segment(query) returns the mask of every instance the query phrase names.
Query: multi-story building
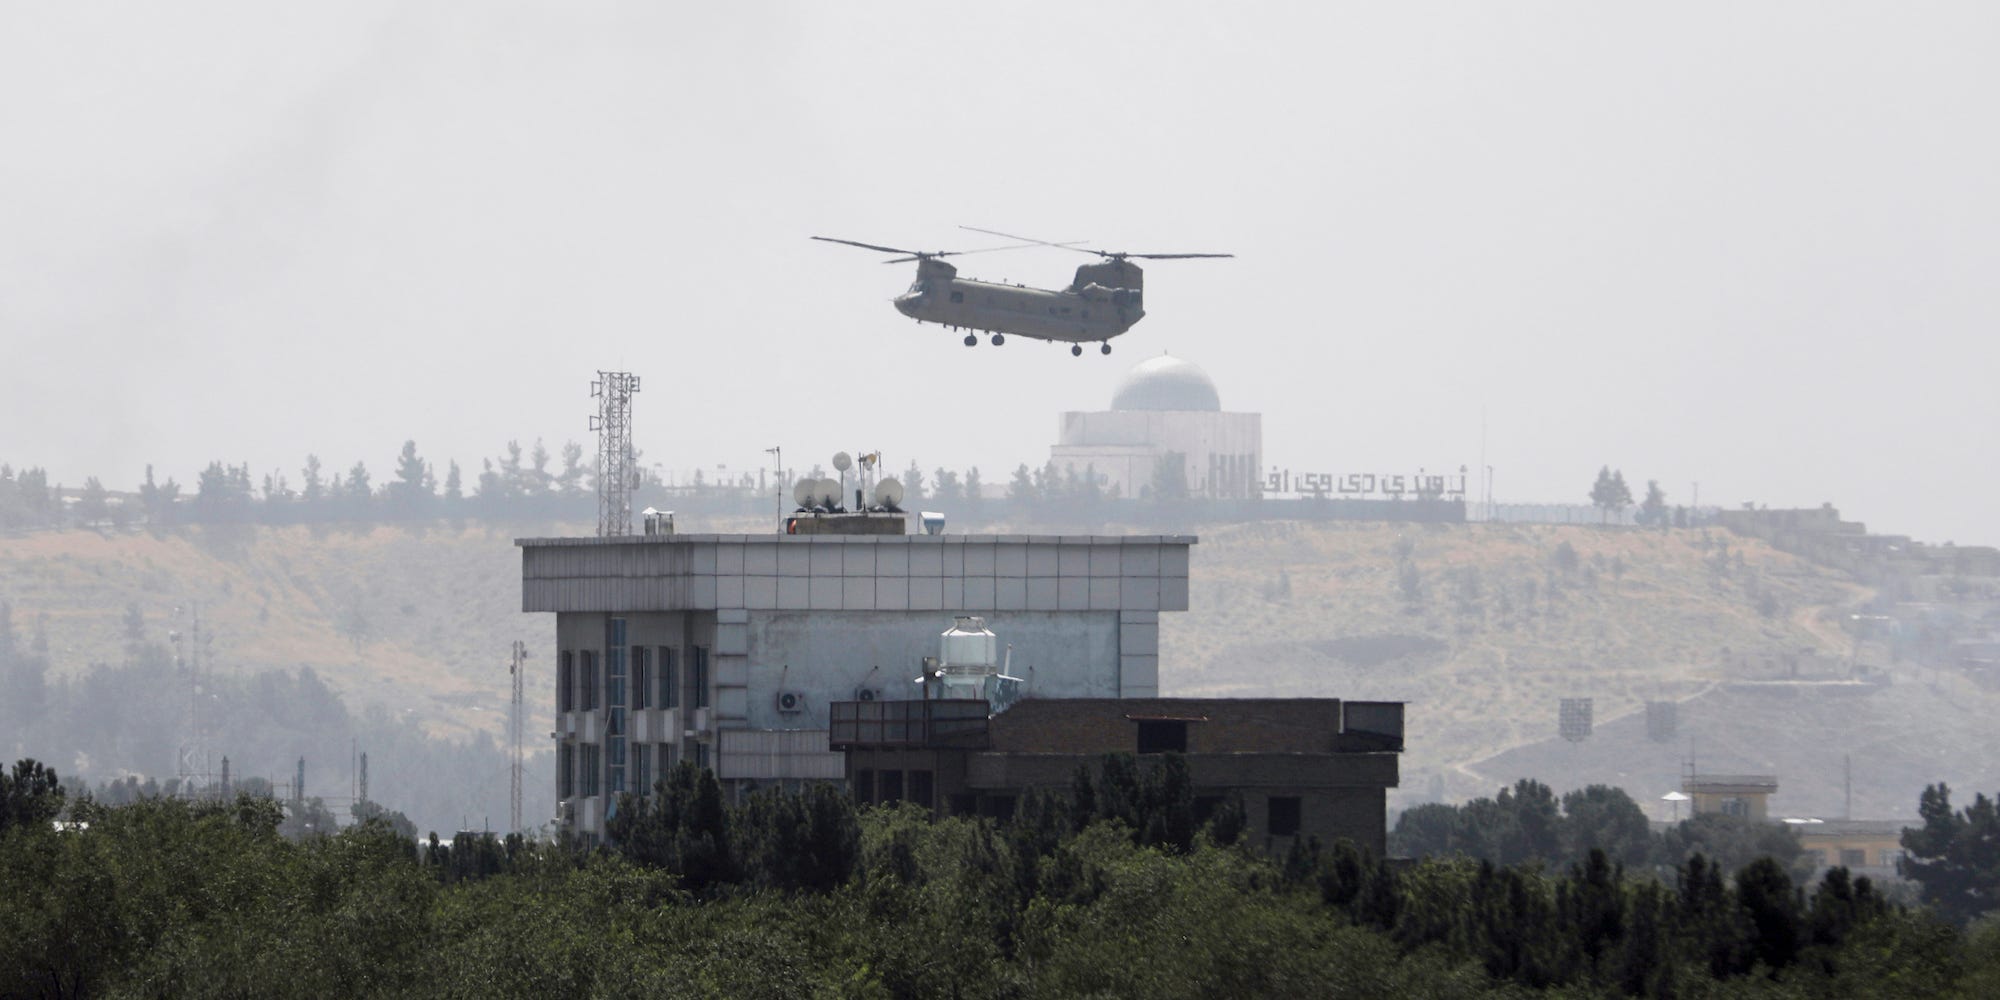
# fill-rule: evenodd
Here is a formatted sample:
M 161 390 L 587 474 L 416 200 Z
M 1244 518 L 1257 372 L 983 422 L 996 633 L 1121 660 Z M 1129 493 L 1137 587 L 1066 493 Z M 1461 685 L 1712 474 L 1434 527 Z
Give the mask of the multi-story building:
M 728 786 L 843 778 L 842 756 L 828 749 L 828 710 L 835 701 L 920 699 L 919 667 L 956 614 L 980 614 L 1008 647 L 1004 663 L 1025 696 L 1039 698 L 1153 698 L 1159 687 L 1159 615 L 1188 607 L 1189 536 L 1110 536 L 841 534 L 821 523 L 817 533 L 788 535 L 690 534 L 523 539 L 523 611 L 557 614 L 557 729 L 559 825 L 587 839 L 601 834 L 608 807 L 619 792 L 642 792 L 679 759 L 711 767 Z
M 1068 789 L 1079 766 L 1098 771 L 1109 754 L 1182 754 L 1188 768 L 1198 819 L 1231 796 L 1241 800 L 1251 838 L 1281 851 L 1299 836 L 1318 836 L 1325 844 L 1344 837 L 1380 856 L 1386 848 L 1386 791 L 1398 784 L 1398 754 L 1403 748 L 1403 704 L 1332 699 L 1024 699 L 992 715 L 985 700 L 836 703 L 830 743 L 846 755 L 845 777 L 857 798 L 865 802 L 911 801 L 942 813 L 1010 816 L 1019 796 L 1033 789 Z

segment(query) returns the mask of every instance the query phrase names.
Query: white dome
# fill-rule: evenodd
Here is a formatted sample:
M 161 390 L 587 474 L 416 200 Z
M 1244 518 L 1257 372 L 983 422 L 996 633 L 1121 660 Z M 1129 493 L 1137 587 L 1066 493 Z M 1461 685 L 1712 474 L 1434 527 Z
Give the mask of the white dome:
M 1221 409 L 1218 391 L 1209 376 L 1197 366 L 1187 361 L 1165 354 L 1143 361 L 1132 369 L 1116 391 L 1111 406 L 1113 410 L 1185 411 L 1217 411 Z

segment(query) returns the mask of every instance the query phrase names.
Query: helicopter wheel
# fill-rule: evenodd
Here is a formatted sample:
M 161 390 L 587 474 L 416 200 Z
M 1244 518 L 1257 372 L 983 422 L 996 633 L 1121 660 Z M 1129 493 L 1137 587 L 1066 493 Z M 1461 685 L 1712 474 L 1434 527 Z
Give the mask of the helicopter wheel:
M 1101 345 L 1101 353 L 1108 356 L 1112 351 L 1111 345 L 1105 343 Z
M 965 345 L 969 347 L 976 346 L 977 340 L 975 335 L 968 334 L 963 341 Z
M 1073 356 L 1081 356 L 1082 352 L 1082 348 L 1081 345 L 1072 345 L 1072 352 Z
M 1001 346 L 1004 342 L 1004 336 L 996 333 L 991 338 L 991 342 L 993 346 Z

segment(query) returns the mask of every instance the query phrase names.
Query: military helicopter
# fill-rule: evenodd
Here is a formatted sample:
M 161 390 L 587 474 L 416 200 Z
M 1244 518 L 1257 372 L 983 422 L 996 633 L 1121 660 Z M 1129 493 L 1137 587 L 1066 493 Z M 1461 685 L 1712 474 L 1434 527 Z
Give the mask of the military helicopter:
M 936 323 L 955 330 L 966 330 L 965 346 L 976 346 L 979 332 L 990 333 L 993 346 L 1001 346 L 1008 334 L 1051 342 L 1071 343 L 1071 354 L 1081 356 L 1084 342 L 1100 341 L 1102 354 L 1111 354 L 1110 340 L 1126 332 L 1143 317 L 1143 272 L 1133 259 L 1228 258 L 1234 254 L 1112 252 L 961 226 L 968 231 L 1019 241 L 1014 245 L 976 250 L 923 252 L 816 235 L 813 239 L 898 255 L 885 263 L 917 262 L 917 276 L 908 290 L 893 300 L 898 311 L 922 323 Z M 1061 291 L 959 278 L 956 267 L 940 258 L 1039 245 L 1097 255 L 1101 261 L 1079 266 L 1071 284 Z

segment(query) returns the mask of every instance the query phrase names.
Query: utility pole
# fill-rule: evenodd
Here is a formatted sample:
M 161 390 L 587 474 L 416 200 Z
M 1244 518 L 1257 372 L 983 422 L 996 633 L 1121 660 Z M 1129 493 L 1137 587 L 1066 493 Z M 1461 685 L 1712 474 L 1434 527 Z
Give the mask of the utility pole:
M 511 730 L 510 805 L 510 833 L 522 830 L 524 701 L 523 696 L 523 669 L 525 657 L 525 645 L 517 639 L 512 645 L 512 659 L 510 670 L 512 685 L 510 726 Z

